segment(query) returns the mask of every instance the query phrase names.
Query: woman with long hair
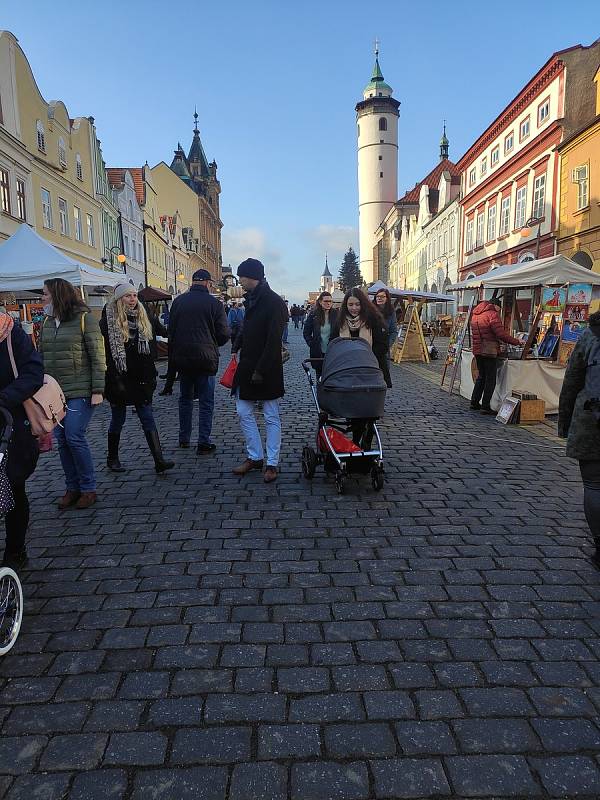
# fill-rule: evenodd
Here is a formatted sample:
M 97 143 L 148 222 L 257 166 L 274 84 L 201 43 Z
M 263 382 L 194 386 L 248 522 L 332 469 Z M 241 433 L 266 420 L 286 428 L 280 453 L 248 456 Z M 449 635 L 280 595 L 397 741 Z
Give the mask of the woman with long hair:
M 45 317 L 40 338 L 40 350 L 43 354 L 45 371 L 58 381 L 66 397 L 68 410 L 62 424 L 56 427 L 54 432 L 66 481 L 66 492 L 57 505 L 62 510 L 74 505 L 79 509 L 87 508 L 96 502 L 96 478 L 91 452 L 86 437 L 86 432 L 95 407 L 103 402 L 105 363 L 104 350 L 98 325 L 73 285 L 65 280 L 58 278 L 45 281 L 43 291 Z
M 345 294 L 336 322 L 333 328 L 331 338 L 360 338 L 366 340 L 370 345 L 377 359 L 384 376 L 387 386 L 391 388 L 390 372 L 387 360 L 388 346 L 388 335 L 387 324 L 381 314 L 362 289 L 354 287 Z
M 127 405 L 134 405 L 155 463 L 156 472 L 161 473 L 172 468 L 175 463 L 164 459 L 152 408 L 152 402 L 157 376 L 153 355 L 157 329 L 161 332 L 163 328 L 154 316 L 151 321 L 132 284 L 124 283 L 115 287 L 113 296 L 103 310 L 100 327 L 104 340 L 107 367 L 105 395 L 111 406 L 112 415 L 108 433 L 108 448 L 107 465 L 110 470 L 120 473 L 126 471 L 119 461 L 119 448 L 121 432 L 125 422 Z
M 396 313 L 393 306 L 390 293 L 387 288 L 382 288 L 377 291 L 374 299 L 374 303 L 387 324 L 388 334 L 388 362 L 389 360 L 389 352 L 398 335 L 398 329 L 396 319 Z
M 332 308 L 333 300 L 331 293 L 324 291 L 318 297 L 314 307 L 309 314 L 304 324 L 303 333 L 304 338 L 309 348 L 310 358 L 316 360 L 313 366 L 317 375 L 321 375 L 323 358 L 332 335 L 332 330 L 337 320 L 338 311 Z

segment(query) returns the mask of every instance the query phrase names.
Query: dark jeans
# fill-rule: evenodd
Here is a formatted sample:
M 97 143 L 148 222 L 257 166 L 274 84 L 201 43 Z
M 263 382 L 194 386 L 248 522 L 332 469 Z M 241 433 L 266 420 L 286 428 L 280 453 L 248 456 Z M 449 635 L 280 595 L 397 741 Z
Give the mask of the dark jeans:
M 190 443 L 192 428 L 192 414 L 194 397 L 198 397 L 199 411 L 198 444 L 209 444 L 212 427 L 214 404 L 215 377 L 206 375 L 198 375 L 180 374 L 179 419 L 179 442 Z
M 471 399 L 471 405 L 476 406 L 481 402 L 482 409 L 490 409 L 490 403 L 496 385 L 497 365 L 498 359 L 491 357 L 476 355 L 476 360 L 478 371 L 478 377 L 474 384 L 474 388 Z
M 594 460 L 592 461 L 579 461 L 580 470 L 584 489 L 584 511 L 589 527 L 598 549 L 600 550 L 600 460 Z
M 15 485 L 11 483 L 15 504 L 15 508 L 6 514 L 5 520 L 6 534 L 6 552 L 13 554 L 20 552 L 25 546 L 25 538 L 29 522 L 29 504 L 25 489 L 25 483 Z
M 156 429 L 156 424 L 154 419 L 152 405 L 150 404 L 136 404 L 135 408 L 144 432 L 150 432 Z M 111 404 L 111 421 L 109 427 L 109 433 L 120 433 L 125 423 L 127 408 L 125 405 L 115 405 Z

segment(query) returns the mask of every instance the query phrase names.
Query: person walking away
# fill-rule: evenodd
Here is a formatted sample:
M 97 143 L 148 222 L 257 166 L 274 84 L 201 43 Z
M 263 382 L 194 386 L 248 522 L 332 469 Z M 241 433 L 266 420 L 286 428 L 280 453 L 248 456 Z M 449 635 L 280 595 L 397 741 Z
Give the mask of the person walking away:
M 288 310 L 282 298 L 270 289 L 265 277 L 263 263 L 250 257 L 238 266 L 237 274 L 246 293 L 244 326 L 236 344 L 239 351 L 239 361 L 235 375 L 232 393 L 236 398 L 236 407 L 246 444 L 247 459 L 232 471 L 237 475 L 244 475 L 253 470 L 263 469 L 264 451 L 255 415 L 255 403 L 261 401 L 265 420 L 267 463 L 264 473 L 264 482 L 269 483 L 277 479 L 281 443 L 281 425 L 279 413 L 279 400 L 284 394 L 282 347 L 282 336 L 288 320 Z
M 569 359 L 559 401 L 558 435 L 567 439 L 566 455 L 578 460 L 584 489 L 584 513 L 596 547 L 591 561 L 600 570 L 600 311 L 589 316 L 589 326 L 580 337 Z
M 169 363 L 179 374 L 180 386 L 179 409 L 179 447 L 186 448 L 190 446 L 192 427 L 192 411 L 195 392 L 199 402 L 199 416 L 197 454 L 202 455 L 213 453 L 216 447 L 211 441 L 214 401 L 215 376 L 219 366 L 219 348 L 229 341 L 230 333 L 223 304 L 209 293 L 211 275 L 206 269 L 200 269 L 193 274 L 191 287 L 188 291 L 176 297 L 171 306 L 169 330 Z
M 493 298 L 481 302 L 474 308 L 471 319 L 472 351 L 476 359 L 478 374 L 474 387 L 470 404 L 470 410 L 481 410 L 481 414 L 496 415 L 490 406 L 496 383 L 499 349 L 499 343 L 503 342 L 518 346 L 521 342 L 506 332 L 502 324 L 498 310 L 501 306 L 501 298 Z
M 396 313 L 393 307 L 390 293 L 388 289 L 379 289 L 376 294 L 374 300 L 376 307 L 383 317 L 387 325 L 388 333 L 388 351 L 387 355 L 388 367 L 390 363 L 390 350 L 397 338 L 398 332 L 398 328 L 396 320 Z
M 110 470 L 119 473 L 126 472 L 119 459 L 119 448 L 121 433 L 125 422 L 127 406 L 134 406 L 141 424 L 151 453 L 154 460 L 156 472 L 161 473 L 174 467 L 174 462 L 165 460 L 163 456 L 158 432 L 152 410 L 152 400 L 156 385 L 156 370 L 153 355 L 157 329 L 165 330 L 155 316 L 151 322 L 144 307 L 138 300 L 137 292 L 132 284 L 124 283 L 116 286 L 112 298 L 103 310 L 99 328 L 104 338 L 106 362 L 105 396 L 111 406 L 111 421 L 109 426 L 107 448 L 107 465 Z
M 235 341 L 241 330 L 244 319 L 244 314 L 243 301 L 239 300 L 238 301 L 234 301 L 228 313 L 227 318 L 231 333 L 231 338 L 232 350 L 235 345 Z
M 31 427 L 22 404 L 41 388 L 44 379 L 43 358 L 34 348 L 31 339 L 7 313 L 0 313 L 0 406 L 7 408 L 13 418 L 13 428 L 6 455 L 6 469 L 14 500 L 14 508 L 6 514 L 5 521 L 6 534 L 4 555 L 2 565 L 19 570 L 27 565 L 26 535 L 30 516 L 28 498 L 26 492 L 26 481 L 35 470 L 39 453 L 37 439 L 31 434 Z M 9 353 L 8 344 L 9 337 L 18 375 L 15 376 Z
M 314 309 L 310 312 L 304 324 L 303 331 L 303 336 L 309 348 L 310 358 L 315 360 L 312 365 L 319 378 L 322 371 L 322 360 L 326 352 L 331 336 L 332 329 L 336 322 L 338 311 L 332 308 L 333 302 L 331 293 L 325 291 L 320 294 L 316 301 Z
M 288 333 L 289 335 L 288 327 L 289 323 L 290 315 L 289 309 L 286 303 L 284 302 L 286 312 L 285 323 L 284 328 L 282 334 L 281 341 L 284 347 L 288 344 Z
M 74 505 L 79 509 L 88 508 L 96 502 L 96 477 L 90 448 L 86 438 L 86 432 L 95 407 L 103 402 L 106 364 L 102 338 L 98 324 L 72 284 L 61 278 L 47 280 L 42 287 L 45 316 L 40 337 L 40 350 L 43 356 L 45 371 L 58 381 L 67 401 L 67 412 L 63 422 L 53 430 L 66 480 L 66 492 L 57 505 L 62 510 Z

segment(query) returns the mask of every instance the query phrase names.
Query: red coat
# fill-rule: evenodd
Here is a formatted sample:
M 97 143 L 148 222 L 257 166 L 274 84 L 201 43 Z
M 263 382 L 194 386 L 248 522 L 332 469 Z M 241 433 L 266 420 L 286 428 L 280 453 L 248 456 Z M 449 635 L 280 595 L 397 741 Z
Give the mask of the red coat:
M 501 341 L 514 345 L 520 345 L 521 342 L 507 333 L 504 328 L 497 309 L 497 306 L 488 301 L 482 301 L 473 309 L 471 320 L 472 342 L 472 350 L 474 355 L 482 355 L 482 342 L 487 341 L 497 343 Z

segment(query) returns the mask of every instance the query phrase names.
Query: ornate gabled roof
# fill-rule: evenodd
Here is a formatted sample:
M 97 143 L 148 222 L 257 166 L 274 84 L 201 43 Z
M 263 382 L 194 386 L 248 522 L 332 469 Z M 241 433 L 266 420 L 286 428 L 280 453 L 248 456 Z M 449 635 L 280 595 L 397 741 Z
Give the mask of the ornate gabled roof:
M 200 139 L 198 127 L 198 115 L 195 109 L 194 116 L 195 124 L 193 134 L 193 139 L 188 156 L 188 162 L 201 165 L 199 170 L 201 177 L 210 177 L 210 172 L 206 156 Z
M 448 171 L 452 179 L 456 177 L 460 178 L 460 171 L 455 164 L 448 159 L 442 159 L 436 166 L 423 180 L 416 184 L 414 188 L 406 192 L 398 201 L 399 204 L 408 205 L 418 205 L 420 196 L 421 187 L 424 185 L 437 190 L 441 176 L 444 171 Z
M 129 171 L 133 180 L 136 197 L 141 208 L 145 201 L 144 181 L 143 172 L 143 168 L 132 167 L 126 168 L 107 168 L 107 174 L 109 183 L 116 188 L 120 188 L 124 182 L 125 171 Z
M 188 163 L 184 152 L 179 142 L 178 147 L 174 152 L 174 157 L 172 162 L 170 168 L 176 175 L 186 182 L 190 180 L 191 176 Z

